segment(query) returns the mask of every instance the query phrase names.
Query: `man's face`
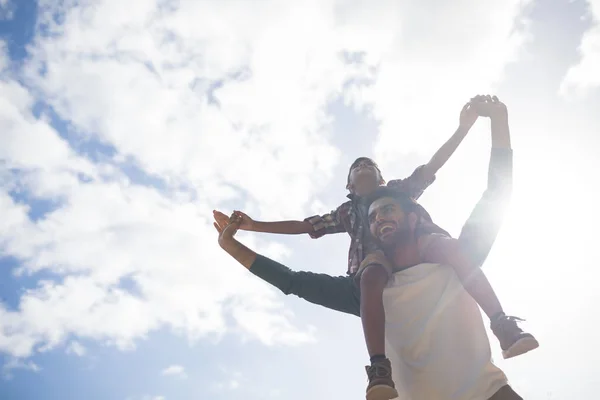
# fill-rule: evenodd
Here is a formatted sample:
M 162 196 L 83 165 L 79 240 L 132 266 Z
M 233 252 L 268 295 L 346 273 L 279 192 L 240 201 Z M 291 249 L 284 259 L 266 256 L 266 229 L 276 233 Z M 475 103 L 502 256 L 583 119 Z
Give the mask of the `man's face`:
M 378 170 L 372 161 L 367 159 L 359 161 L 357 165 L 353 166 L 350 172 L 349 181 L 349 189 L 355 194 L 359 196 L 365 196 L 373 192 L 380 184 L 382 180 Z
M 401 205 L 394 199 L 390 197 L 383 197 L 373 202 L 370 206 L 368 215 L 370 232 L 377 240 L 382 248 L 388 248 L 409 240 L 412 236 L 412 229 L 410 225 L 408 216 L 403 210 Z

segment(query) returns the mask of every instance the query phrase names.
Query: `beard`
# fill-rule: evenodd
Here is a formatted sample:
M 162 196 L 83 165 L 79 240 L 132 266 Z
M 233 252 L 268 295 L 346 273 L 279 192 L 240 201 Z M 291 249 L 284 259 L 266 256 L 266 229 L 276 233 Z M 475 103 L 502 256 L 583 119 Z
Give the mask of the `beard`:
M 386 238 L 385 241 L 377 240 L 379 245 L 386 253 L 391 251 L 397 246 L 406 244 L 413 240 L 414 236 L 407 219 L 404 219 L 399 225 L 394 233 Z

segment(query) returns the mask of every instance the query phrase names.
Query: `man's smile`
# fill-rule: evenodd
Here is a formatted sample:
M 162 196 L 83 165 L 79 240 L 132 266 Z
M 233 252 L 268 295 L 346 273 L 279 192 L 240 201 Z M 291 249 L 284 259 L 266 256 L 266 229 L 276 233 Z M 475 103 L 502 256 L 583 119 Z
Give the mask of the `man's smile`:
M 377 235 L 379 239 L 383 239 L 388 236 L 392 234 L 396 231 L 397 227 L 397 224 L 393 222 L 387 221 L 386 222 L 382 222 L 378 224 L 377 231 Z

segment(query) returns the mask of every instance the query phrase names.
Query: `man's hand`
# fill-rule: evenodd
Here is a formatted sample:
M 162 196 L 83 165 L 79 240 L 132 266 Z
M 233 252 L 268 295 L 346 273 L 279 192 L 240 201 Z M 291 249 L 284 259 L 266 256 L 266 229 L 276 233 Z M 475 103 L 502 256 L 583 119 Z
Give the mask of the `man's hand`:
M 233 215 L 237 215 L 239 220 L 239 229 L 243 230 L 252 231 L 256 229 L 254 229 L 255 221 L 244 213 L 240 211 L 234 211 Z M 213 216 L 215 220 L 219 226 L 224 227 L 230 223 L 230 217 L 219 211 L 213 209 Z
M 473 106 L 472 102 L 467 102 L 463 107 L 460 114 L 459 123 L 460 128 L 466 131 L 470 130 L 470 129 L 476 121 L 479 116 L 477 109 Z
M 241 264 L 248 269 L 250 269 L 257 257 L 256 253 L 237 241 L 234 237 L 240 227 L 242 218 L 236 211 L 228 219 L 225 215 L 225 219 L 216 213 L 214 215 L 215 222 L 213 224 L 219 234 L 218 240 L 219 246 Z
M 226 248 L 228 244 L 231 244 L 236 233 L 240 227 L 241 222 L 241 218 L 234 212 L 230 218 L 225 216 L 226 220 L 214 214 L 215 221 L 213 224 L 219 234 L 218 241 L 220 247 L 224 249 Z
M 511 149 L 510 131 L 509 127 L 507 107 L 495 96 L 486 95 L 486 96 L 479 95 L 470 100 L 480 116 L 490 117 L 491 121 L 492 141 L 492 147 L 495 148 Z
M 496 96 L 485 95 L 479 95 L 470 100 L 473 107 L 479 116 L 485 117 L 489 117 L 493 120 L 497 120 L 508 121 L 508 116 L 507 109 L 506 105 L 499 100 Z

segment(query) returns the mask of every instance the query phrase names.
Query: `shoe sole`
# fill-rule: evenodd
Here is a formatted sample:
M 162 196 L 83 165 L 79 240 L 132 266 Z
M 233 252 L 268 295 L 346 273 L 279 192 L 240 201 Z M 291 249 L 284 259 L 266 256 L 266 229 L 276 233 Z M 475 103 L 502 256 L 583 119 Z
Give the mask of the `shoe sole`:
M 366 394 L 366 400 L 390 400 L 398 398 L 398 393 L 396 389 L 390 386 L 386 385 L 376 385 L 369 389 Z
M 516 342 L 508 349 L 502 352 L 503 358 L 506 359 L 512 358 L 526 353 L 539 347 L 538 341 L 533 337 L 524 337 Z

